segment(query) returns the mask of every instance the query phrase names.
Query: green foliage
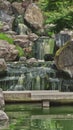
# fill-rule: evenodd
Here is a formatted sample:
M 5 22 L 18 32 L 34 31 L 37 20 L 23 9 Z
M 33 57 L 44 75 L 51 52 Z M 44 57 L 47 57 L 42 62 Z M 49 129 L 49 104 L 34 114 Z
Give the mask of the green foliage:
M 16 48 L 19 52 L 19 55 L 20 57 L 24 55 L 24 52 L 22 48 L 17 45 L 16 44 Z
M 60 31 L 61 30 L 65 28 L 72 29 L 73 27 L 73 16 L 72 18 L 73 14 L 73 1 L 71 0 L 62 0 L 64 1 L 60 0 L 40 0 L 39 4 L 41 8 L 43 11 L 45 19 L 45 24 L 54 24 L 55 26 L 54 27 L 49 29 L 50 32 L 55 32 L 55 33 Z
M 2 40 L 6 40 L 8 43 L 13 44 L 13 39 L 9 37 L 5 34 L 4 33 L 0 33 L 0 39 Z

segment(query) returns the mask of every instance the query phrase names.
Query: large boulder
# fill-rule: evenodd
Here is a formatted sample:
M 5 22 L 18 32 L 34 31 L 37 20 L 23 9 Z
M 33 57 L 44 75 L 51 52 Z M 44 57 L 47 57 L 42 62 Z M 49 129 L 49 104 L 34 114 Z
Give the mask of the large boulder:
M 30 45 L 30 41 L 27 39 L 28 40 L 24 39 L 26 40 L 19 39 L 15 39 L 17 40 L 14 40 L 15 45 L 17 45 L 21 47 L 22 48 L 28 47 Z
M 18 55 L 18 50 L 17 50 L 15 45 L 12 45 L 7 42 L 8 41 L 0 40 L 0 58 L 3 58 L 7 61 L 13 61 L 17 59 Z
M 72 39 L 69 41 L 62 47 L 56 52 L 55 59 L 55 63 L 58 69 L 65 71 L 66 71 L 71 75 L 69 76 L 73 77 L 73 39 Z
M 4 75 L 6 73 L 7 69 L 7 65 L 4 59 L 0 59 L 0 75 Z
M 0 0 L 0 10 L 2 10 L 6 12 L 7 14 L 11 14 L 12 12 L 11 3 L 9 1 L 5 0 Z
M 11 16 L 4 11 L 2 10 L 0 10 L 0 20 L 2 23 L 4 27 L 5 25 L 9 26 L 8 29 L 12 29 L 12 25 L 14 20 L 14 16 Z M 5 26 L 5 28 L 6 28 L 6 27 Z
M 2 90 L 0 88 L 0 110 L 5 104 L 3 94 Z
M 0 21 L 0 32 L 6 32 L 10 30 L 10 28 L 8 24 L 8 23 Z
M 8 120 L 9 119 L 7 115 L 4 111 L 0 110 L 0 122 L 3 121 Z
M 37 5 L 33 3 L 31 5 L 30 3 L 26 10 L 24 18 L 27 22 L 28 24 L 29 22 L 30 26 L 35 28 L 36 29 L 42 28 L 43 26 L 43 16 L 41 11 Z
M 14 39 L 14 44 L 19 46 L 23 48 L 28 47 L 30 45 L 31 41 L 29 40 L 28 35 L 16 35 L 12 38 Z
M 15 14 L 17 14 L 15 13 L 22 14 L 24 13 L 24 8 L 22 8 L 22 6 L 21 2 L 14 2 L 12 3 L 13 11 Z
M 35 41 L 40 37 L 34 33 L 30 33 L 28 36 L 29 40 L 34 42 Z
M 24 48 L 32 47 L 33 46 L 33 42 L 36 38 L 36 34 L 35 36 L 33 35 L 34 36 L 30 35 L 18 35 L 14 36 L 13 40 L 14 38 L 14 44 L 20 46 L 22 48 L 23 48 L 24 51 L 26 49 Z

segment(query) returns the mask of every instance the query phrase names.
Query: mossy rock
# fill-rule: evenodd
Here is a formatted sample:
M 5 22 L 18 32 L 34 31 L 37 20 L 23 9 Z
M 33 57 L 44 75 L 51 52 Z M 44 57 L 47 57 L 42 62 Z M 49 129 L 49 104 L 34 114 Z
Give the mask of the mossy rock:
M 62 47 L 57 51 L 55 57 L 55 61 L 57 68 L 63 70 L 68 67 L 70 68 L 70 66 L 73 66 L 73 39 L 72 39 L 69 41 Z

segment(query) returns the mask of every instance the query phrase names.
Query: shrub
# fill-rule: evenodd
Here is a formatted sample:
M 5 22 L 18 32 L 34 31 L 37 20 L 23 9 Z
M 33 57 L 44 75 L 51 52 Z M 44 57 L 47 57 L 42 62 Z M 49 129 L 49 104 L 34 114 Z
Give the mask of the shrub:
M 73 1 L 71 0 L 62 0 L 64 1 L 60 0 L 40 0 L 39 3 L 40 6 L 43 11 L 43 12 L 45 19 L 45 24 L 52 24 L 57 25 L 51 29 L 48 30 L 51 32 L 55 32 L 56 33 L 65 28 L 72 29 L 73 29 L 73 16 L 72 18 L 73 14 Z

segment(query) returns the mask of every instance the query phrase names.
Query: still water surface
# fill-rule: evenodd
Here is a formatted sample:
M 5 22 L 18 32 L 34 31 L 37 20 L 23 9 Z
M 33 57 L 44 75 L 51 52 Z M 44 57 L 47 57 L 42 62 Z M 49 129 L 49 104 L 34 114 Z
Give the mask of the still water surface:
M 4 122 L 6 123 L 2 125 L 4 126 L 0 126 L 0 130 L 73 130 L 73 107 L 71 106 L 67 107 L 69 106 L 52 107 L 49 109 L 42 109 L 39 104 L 35 105 L 36 104 L 16 104 L 14 105 L 6 105 L 5 110 L 5 111 L 9 117 L 9 122 Z

